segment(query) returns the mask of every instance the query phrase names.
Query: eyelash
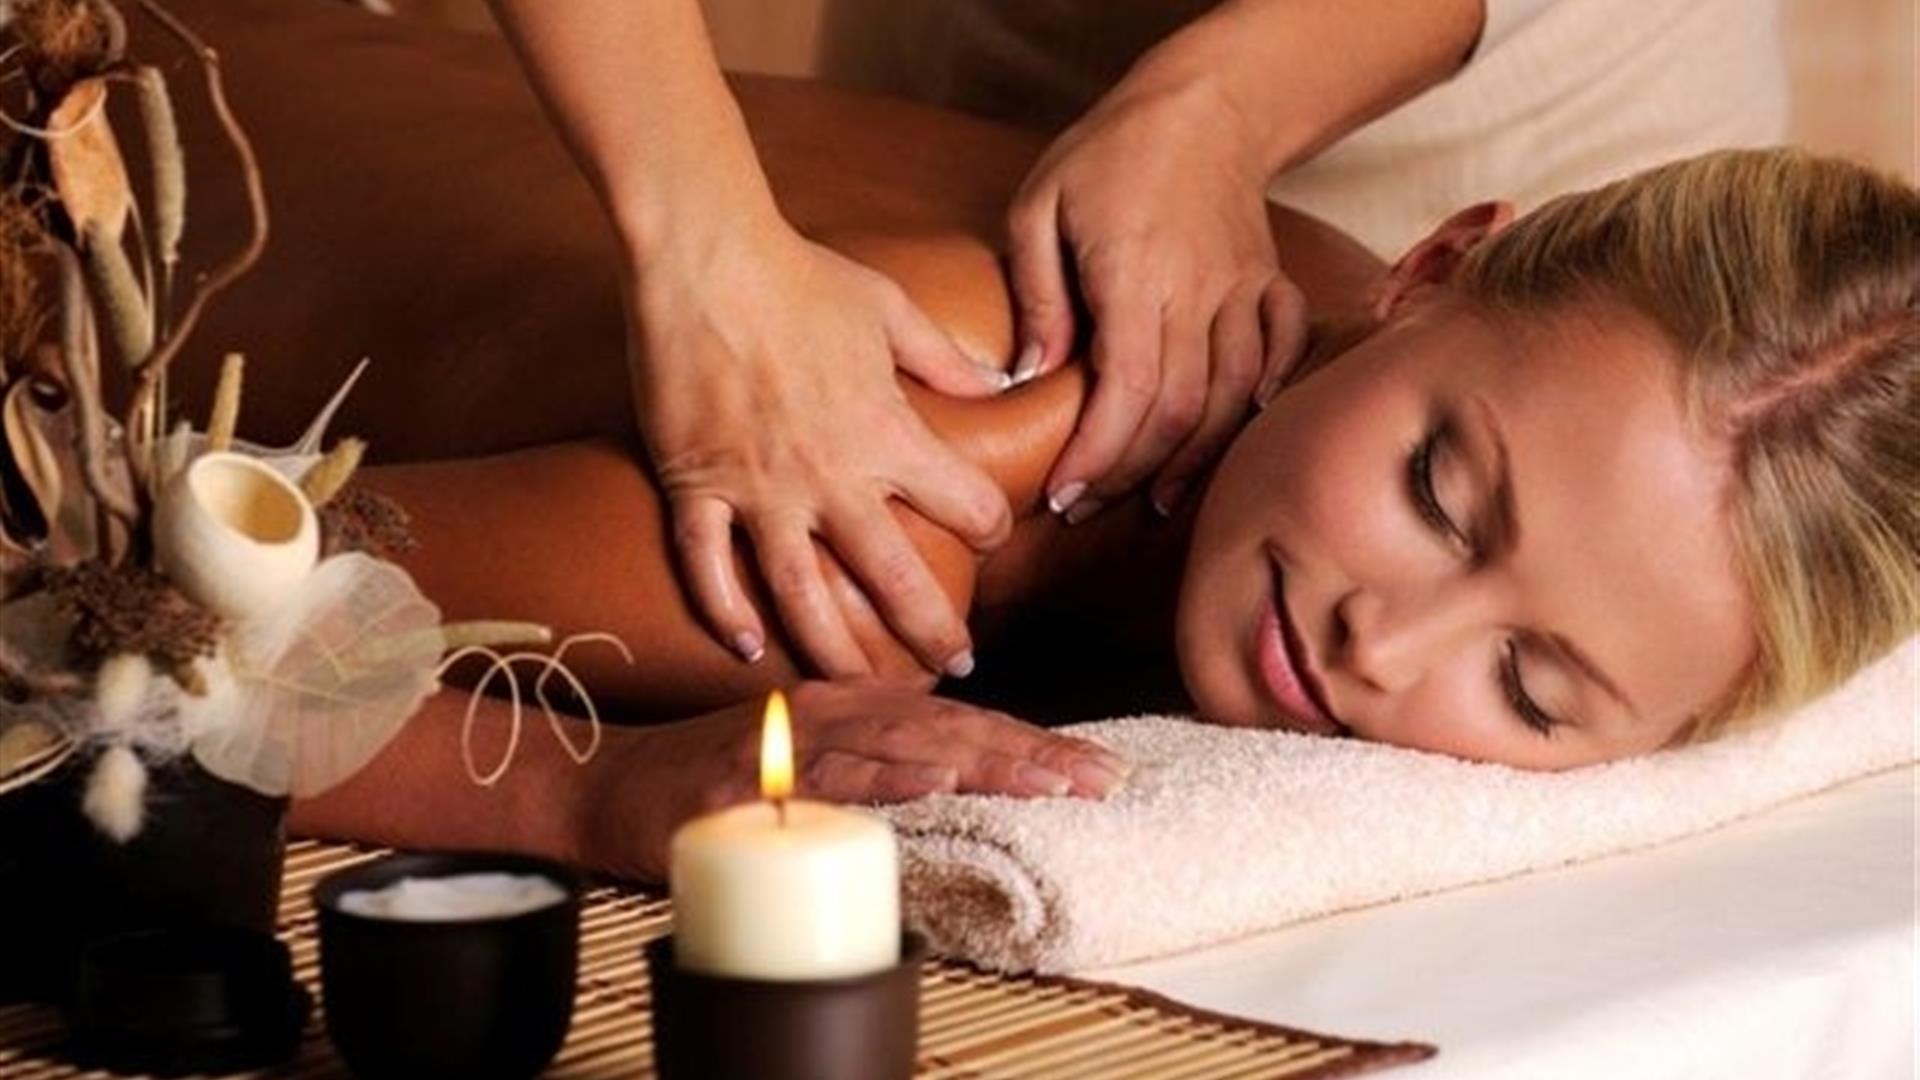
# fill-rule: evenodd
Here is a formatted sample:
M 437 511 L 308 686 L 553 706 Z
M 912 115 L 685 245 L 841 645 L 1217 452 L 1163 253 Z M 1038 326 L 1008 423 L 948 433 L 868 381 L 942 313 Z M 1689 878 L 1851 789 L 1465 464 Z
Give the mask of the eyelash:
M 1427 435 L 1414 451 L 1409 462 L 1409 477 L 1415 504 L 1424 520 L 1436 531 L 1453 543 L 1471 552 L 1473 546 L 1470 537 L 1453 521 L 1439 501 L 1433 487 L 1432 472 L 1432 459 L 1443 429 L 1436 429 Z
M 1425 522 L 1445 539 L 1472 554 L 1475 547 L 1471 539 L 1446 512 L 1434 490 L 1432 476 L 1432 457 L 1444 429 L 1437 428 L 1425 437 L 1410 456 L 1408 468 L 1410 486 L 1416 508 Z M 1503 646 L 1496 676 L 1506 700 L 1524 723 L 1543 736 L 1550 736 L 1557 722 L 1527 694 L 1519 672 L 1517 644 L 1510 639 Z
M 1555 719 L 1540 708 L 1526 692 L 1519 673 L 1517 645 L 1510 639 L 1503 646 L 1500 666 L 1499 679 L 1508 702 L 1524 722 L 1542 736 L 1551 737 L 1556 724 Z

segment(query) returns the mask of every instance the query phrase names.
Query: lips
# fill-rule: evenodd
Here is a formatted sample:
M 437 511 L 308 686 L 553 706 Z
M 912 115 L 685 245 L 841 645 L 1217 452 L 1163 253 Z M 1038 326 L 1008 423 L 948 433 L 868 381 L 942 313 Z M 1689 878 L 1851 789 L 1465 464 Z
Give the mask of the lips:
M 1286 608 L 1283 576 L 1276 565 L 1272 592 L 1262 610 L 1256 638 L 1256 667 L 1271 699 L 1292 725 L 1317 734 L 1336 735 L 1345 733 L 1347 729 L 1334 718 L 1326 703 L 1324 692 L 1307 658 L 1303 642 Z

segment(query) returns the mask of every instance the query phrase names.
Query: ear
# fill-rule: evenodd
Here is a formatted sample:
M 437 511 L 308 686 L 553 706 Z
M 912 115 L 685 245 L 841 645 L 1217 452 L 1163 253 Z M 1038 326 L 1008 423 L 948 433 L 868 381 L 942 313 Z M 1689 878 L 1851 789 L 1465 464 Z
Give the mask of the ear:
M 1490 201 L 1476 204 L 1453 214 L 1405 253 L 1373 288 L 1371 308 L 1375 317 L 1383 320 L 1420 287 L 1441 284 L 1450 279 L 1465 255 L 1480 243 L 1505 228 L 1514 218 L 1513 204 L 1503 201 Z

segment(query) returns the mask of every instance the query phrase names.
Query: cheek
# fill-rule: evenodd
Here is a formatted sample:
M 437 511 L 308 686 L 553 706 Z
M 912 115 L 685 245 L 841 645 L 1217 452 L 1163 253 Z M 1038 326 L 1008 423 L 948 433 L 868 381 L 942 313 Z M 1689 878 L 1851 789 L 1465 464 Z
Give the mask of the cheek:
M 1261 418 L 1266 424 L 1253 448 L 1263 467 L 1279 541 L 1302 575 L 1320 579 L 1317 588 L 1343 590 L 1358 585 L 1384 585 L 1430 569 L 1433 550 L 1411 505 L 1405 478 L 1406 455 L 1422 434 L 1421 418 L 1404 403 L 1378 400 L 1330 401 L 1320 408 L 1305 407 Z
M 1366 730 L 1356 732 L 1369 740 L 1475 761 L 1503 763 L 1523 768 L 1555 767 L 1564 747 L 1540 737 L 1514 717 L 1495 684 L 1490 665 L 1483 669 L 1467 657 L 1423 678 L 1419 685 L 1396 697 L 1387 711 L 1372 718 Z

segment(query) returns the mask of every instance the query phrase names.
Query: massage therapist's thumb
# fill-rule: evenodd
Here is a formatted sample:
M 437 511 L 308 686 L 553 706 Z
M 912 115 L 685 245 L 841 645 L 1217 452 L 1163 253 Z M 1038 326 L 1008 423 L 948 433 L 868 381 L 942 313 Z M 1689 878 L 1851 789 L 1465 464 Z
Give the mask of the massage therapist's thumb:
M 974 398 L 996 394 L 1012 385 L 1010 376 L 996 367 L 969 357 L 951 338 L 916 307 L 909 304 L 892 320 L 891 331 L 895 366 L 910 374 L 932 389 L 947 395 Z
M 1011 372 L 1016 385 L 1055 369 L 1066 361 L 1074 337 L 1074 315 L 1053 201 L 1048 200 L 1043 211 L 1017 207 L 1010 219 L 1009 268 L 1016 311 L 1017 353 Z

